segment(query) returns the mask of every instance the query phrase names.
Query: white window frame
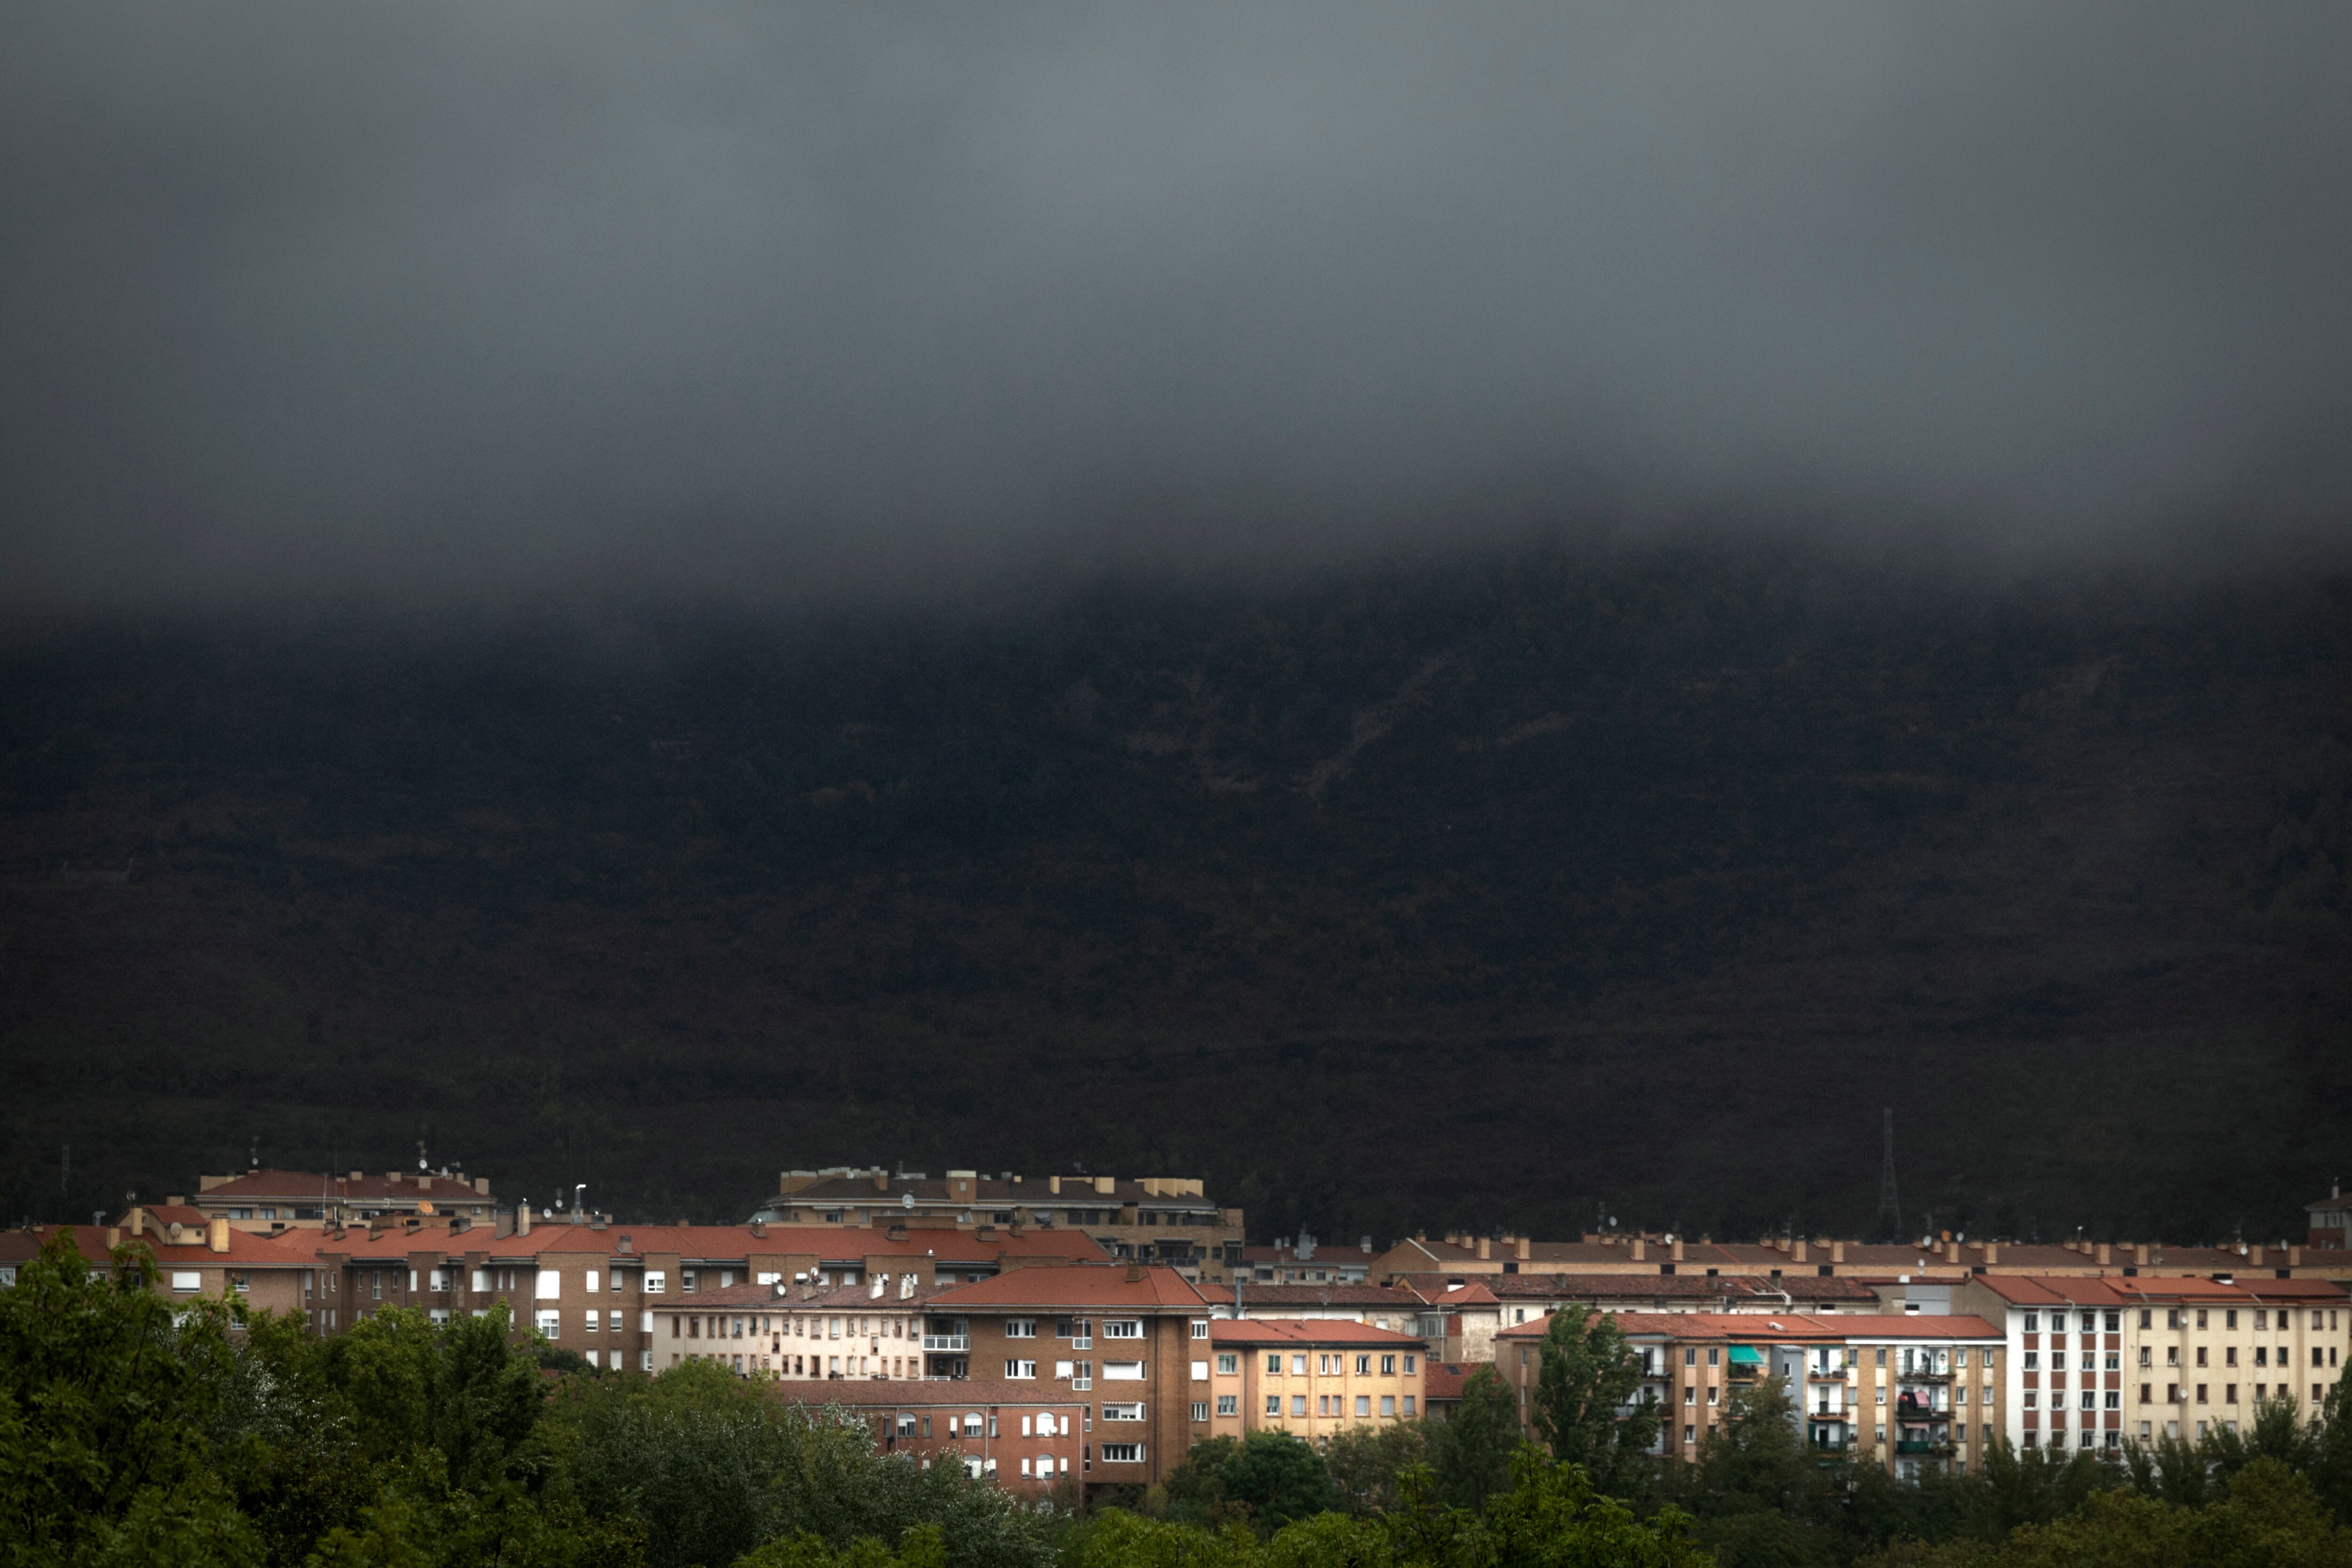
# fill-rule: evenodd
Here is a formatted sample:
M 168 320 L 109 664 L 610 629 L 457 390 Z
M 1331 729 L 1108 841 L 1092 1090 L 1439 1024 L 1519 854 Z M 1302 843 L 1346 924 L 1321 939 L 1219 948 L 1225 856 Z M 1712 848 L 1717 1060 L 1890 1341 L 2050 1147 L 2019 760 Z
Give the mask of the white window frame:
M 1034 1319 L 1015 1319 L 1005 1320 L 1003 1330 L 1004 1337 L 1013 1339 L 1033 1339 L 1036 1337 L 1036 1323 Z
M 1145 1445 L 1139 1443 L 1105 1443 L 1097 1445 L 1098 1458 L 1106 1464 L 1143 1464 L 1145 1458 Z
M 647 1270 L 645 1275 L 644 1294 L 656 1295 L 666 1293 L 667 1273 L 663 1271 Z
M 1104 1321 L 1101 1326 L 1101 1337 L 1107 1340 L 1132 1339 L 1139 1340 L 1144 1338 L 1142 1319 L 1115 1319 Z
M 1005 1365 L 1005 1377 L 1009 1380 L 1034 1381 L 1037 1375 L 1037 1363 L 1033 1360 L 1023 1360 L 1008 1359 Z
M 1147 1376 L 1146 1363 L 1140 1361 L 1129 1362 L 1106 1362 L 1102 1363 L 1103 1381 L 1143 1381 Z
M 534 1286 L 534 1299 L 540 1300 L 560 1300 L 560 1272 L 551 1268 L 541 1268 L 537 1271 Z

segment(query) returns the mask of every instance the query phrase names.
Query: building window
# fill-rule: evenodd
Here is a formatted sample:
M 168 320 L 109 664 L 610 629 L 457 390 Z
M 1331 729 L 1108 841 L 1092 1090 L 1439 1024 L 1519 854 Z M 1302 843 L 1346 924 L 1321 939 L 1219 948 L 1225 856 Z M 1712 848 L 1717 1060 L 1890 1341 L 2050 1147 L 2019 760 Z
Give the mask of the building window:
M 1417 1398 L 1413 1395 L 1409 1394 L 1402 1396 L 1402 1415 L 1409 1418 L 1413 1417 L 1416 1414 Z
M 1303 1394 L 1292 1396 L 1291 1414 L 1293 1417 L 1303 1418 L 1307 1415 L 1307 1396 Z
M 1205 1402 L 1195 1401 L 1192 1403 L 1192 1420 L 1195 1423 L 1205 1423 L 1209 1418 L 1209 1405 Z
M 1144 1446 L 1139 1443 L 1105 1443 L 1100 1446 L 1100 1456 L 1105 1463 L 1142 1463 L 1144 1456 Z
M 1034 1380 L 1036 1376 L 1036 1363 L 1033 1360 L 1008 1360 L 1005 1363 L 1005 1377 L 1013 1380 Z
M 646 1273 L 644 1289 L 646 1294 L 660 1294 L 665 1292 L 667 1277 L 665 1272 L 649 1270 Z
M 1231 1394 L 1216 1395 L 1216 1414 L 1220 1416 L 1236 1416 L 1238 1413 L 1238 1396 Z
M 1195 1340 L 1207 1340 L 1210 1336 L 1208 1321 L 1203 1320 L 1194 1320 L 1191 1325 L 1191 1337 Z
M 1036 1332 L 1035 1321 L 1017 1318 L 1006 1320 L 1003 1330 L 1004 1336 L 1008 1338 L 1034 1338 Z
M 1103 1324 L 1103 1337 L 1107 1339 L 1139 1339 L 1143 1337 L 1143 1328 L 1141 1320 L 1108 1320 Z
M 550 1340 L 558 1339 L 560 1332 L 560 1311 L 553 1310 L 541 1310 L 536 1312 L 536 1326 L 539 1332 Z
M 1281 1414 L 1281 1395 L 1272 1394 L 1265 1395 L 1265 1415 L 1268 1417 L 1279 1417 Z
M 1218 1353 L 1215 1359 L 1217 1373 L 1221 1375 L 1232 1375 L 1238 1373 L 1238 1352 Z

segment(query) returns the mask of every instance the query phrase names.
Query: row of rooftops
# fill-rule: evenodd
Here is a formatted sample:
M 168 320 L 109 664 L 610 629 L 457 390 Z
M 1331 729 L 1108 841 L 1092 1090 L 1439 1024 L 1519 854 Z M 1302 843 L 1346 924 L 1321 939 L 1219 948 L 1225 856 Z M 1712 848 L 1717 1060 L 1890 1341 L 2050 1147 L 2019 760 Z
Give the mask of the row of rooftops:
M 502 1238 L 452 1222 L 264 1237 L 236 1230 L 187 1206 L 132 1208 L 118 1226 L 68 1226 L 84 1258 L 103 1263 L 114 1246 L 144 1244 L 162 1266 L 201 1264 L 243 1269 L 467 1264 L 548 1267 L 566 1259 L 607 1267 L 668 1258 L 688 1267 L 803 1264 L 793 1281 L 700 1290 L 694 1300 L 711 1306 L 929 1307 L 1177 1310 L 1225 1317 L 1235 1313 L 1234 1287 L 1192 1282 L 1170 1268 L 1111 1264 L 1089 1240 L 1068 1231 L 1001 1235 L 991 1244 L 971 1232 L 921 1232 L 896 1244 L 872 1232 L 778 1228 L 758 1237 L 750 1226 L 640 1226 L 615 1230 L 556 1225 Z M 1420 1275 L 1398 1285 L 1241 1286 L 1241 1315 L 1391 1311 L 1400 1317 L 1498 1310 L 1513 1300 L 1538 1305 L 1622 1303 L 1621 1326 L 1654 1317 L 1685 1325 L 1713 1317 L 1738 1320 L 1749 1332 L 1761 1316 L 1805 1317 L 1853 1327 L 1883 1314 L 1890 1286 L 1912 1287 L 1909 1279 L 1796 1278 L 1526 1275 L 1466 1278 Z M 2321 1279 L 2001 1275 L 1973 1275 L 1969 1282 L 2016 1305 L 2129 1306 L 2155 1301 L 2252 1305 L 2344 1301 L 2344 1288 Z M 1002 1270 L 989 1277 L 916 1285 L 891 1265 L 926 1256 L 936 1263 L 995 1263 Z M 24 1262 L 58 1226 L 0 1233 L 0 1264 Z M 808 1279 L 811 1261 L 869 1274 L 860 1284 L 823 1287 Z M 1950 1286 L 1920 1279 L 1917 1287 L 1948 1303 Z M 1932 1322 L 1940 1309 L 1905 1315 Z
M 1498 1237 L 1418 1236 L 1400 1242 L 1374 1261 L 1370 1277 L 1385 1280 L 1418 1274 L 1613 1272 L 1778 1274 L 1787 1279 L 1802 1271 L 1812 1274 L 2129 1273 L 2138 1270 L 2194 1274 L 2323 1268 L 2332 1272 L 2347 1272 L 2347 1259 L 2338 1250 L 2292 1244 L 2241 1244 L 2221 1247 L 2152 1244 L 2073 1242 L 2044 1245 L 1938 1236 L 1904 1244 L 1874 1244 L 1832 1238 L 1778 1238 L 1746 1245 L 1664 1235 L 1588 1236 L 1576 1242 L 1543 1242 L 1507 1234 Z

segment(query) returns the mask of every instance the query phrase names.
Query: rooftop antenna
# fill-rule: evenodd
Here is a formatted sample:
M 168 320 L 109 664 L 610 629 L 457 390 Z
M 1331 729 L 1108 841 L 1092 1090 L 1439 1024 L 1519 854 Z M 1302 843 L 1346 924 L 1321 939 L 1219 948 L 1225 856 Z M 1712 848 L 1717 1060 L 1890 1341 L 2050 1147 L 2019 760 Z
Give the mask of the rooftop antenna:
M 427 1172 L 428 1168 L 426 1154 L 426 1147 L 424 1140 L 420 1139 L 417 1143 L 417 1168 L 420 1173 Z
M 1895 1153 L 1894 1112 L 1890 1105 L 1884 1108 L 1884 1152 L 1882 1178 L 1877 1216 L 1879 1224 L 1890 1235 L 1898 1234 L 1901 1224 Z
M 257 1133 L 252 1138 L 249 1144 L 249 1169 L 258 1171 L 258 1137 Z

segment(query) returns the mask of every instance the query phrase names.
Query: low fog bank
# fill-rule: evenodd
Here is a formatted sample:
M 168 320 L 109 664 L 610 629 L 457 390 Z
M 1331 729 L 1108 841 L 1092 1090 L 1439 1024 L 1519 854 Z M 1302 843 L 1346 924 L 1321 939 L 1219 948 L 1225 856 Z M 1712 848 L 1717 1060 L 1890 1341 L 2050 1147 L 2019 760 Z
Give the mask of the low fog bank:
M 1046 570 L 1241 570 L 1553 533 L 1809 532 L 1957 563 L 2276 558 L 2345 541 L 2352 258 L 2352 14 L 2336 5 L 1809 5 L 1738 17 L 1698 6 L 1153 8 L 724 5 L 657 20 L 620 5 L 501 8 L 404 4 L 167 10 L 101 4 L 17 16 L 0 70 L 1 224 L 0 601 L 16 611 L 633 590 L 782 599 L 949 592 Z

